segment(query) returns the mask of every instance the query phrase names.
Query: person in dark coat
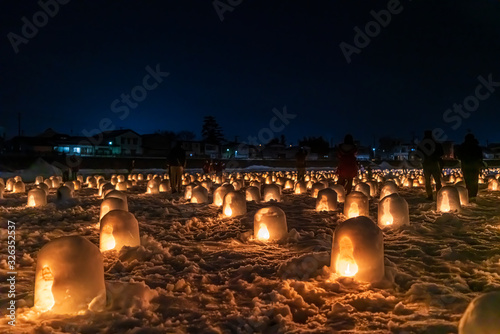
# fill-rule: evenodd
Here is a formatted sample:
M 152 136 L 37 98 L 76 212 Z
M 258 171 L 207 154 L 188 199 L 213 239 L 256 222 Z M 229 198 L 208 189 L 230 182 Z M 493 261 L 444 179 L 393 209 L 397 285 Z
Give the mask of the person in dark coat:
M 418 144 L 417 153 L 422 160 L 426 191 L 428 200 L 433 200 L 433 192 L 431 182 L 431 176 L 433 177 L 436 184 L 436 191 L 438 191 L 442 188 L 441 181 L 442 157 L 444 154 L 443 146 L 433 138 L 432 131 L 428 130 L 425 131 L 423 140 Z
M 185 165 L 186 167 L 186 151 L 182 147 L 180 142 L 177 142 L 170 152 L 167 159 L 168 161 L 170 178 L 172 193 L 181 192 L 182 184 L 182 177 L 184 170 Z
M 461 166 L 469 198 L 476 198 L 478 191 L 478 180 L 481 169 L 483 166 L 483 154 L 478 142 L 473 134 L 467 134 L 465 137 L 464 143 L 460 145 L 457 149 L 456 155 L 459 160 L 461 160 Z
M 211 163 L 207 160 L 206 160 L 203 166 L 203 172 L 204 174 L 208 174 L 210 173 Z
M 295 156 L 296 160 L 297 174 L 297 181 L 300 181 L 304 180 L 306 169 L 306 162 L 307 152 L 301 147 L 299 151 L 297 152 Z
M 338 146 L 337 152 L 338 164 L 337 172 L 338 176 L 338 184 L 342 185 L 346 191 L 346 195 L 350 193 L 352 189 L 352 183 L 355 176 L 356 178 L 358 171 L 358 166 L 356 156 L 357 152 L 357 148 L 354 142 L 352 135 L 349 134 L 344 137 L 344 142 Z

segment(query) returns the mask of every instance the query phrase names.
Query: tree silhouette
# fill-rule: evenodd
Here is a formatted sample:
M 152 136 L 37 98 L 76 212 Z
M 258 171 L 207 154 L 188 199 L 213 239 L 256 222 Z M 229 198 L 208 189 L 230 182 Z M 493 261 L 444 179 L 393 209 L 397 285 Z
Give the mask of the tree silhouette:
M 222 134 L 222 129 L 213 116 L 205 116 L 204 119 L 202 129 L 202 137 L 205 142 L 211 144 L 220 144 L 224 139 L 223 132 Z

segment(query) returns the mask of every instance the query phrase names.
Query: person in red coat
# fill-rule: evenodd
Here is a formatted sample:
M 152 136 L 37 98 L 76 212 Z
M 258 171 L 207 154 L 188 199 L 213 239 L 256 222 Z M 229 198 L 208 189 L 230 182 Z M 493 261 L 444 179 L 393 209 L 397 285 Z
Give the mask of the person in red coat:
M 338 176 L 338 184 L 341 184 L 345 189 L 347 194 L 351 193 L 353 179 L 357 176 L 358 170 L 358 166 L 356 156 L 357 152 L 357 148 L 354 142 L 352 135 L 349 134 L 344 137 L 344 142 L 338 146 L 337 152 L 338 164 L 337 172 Z

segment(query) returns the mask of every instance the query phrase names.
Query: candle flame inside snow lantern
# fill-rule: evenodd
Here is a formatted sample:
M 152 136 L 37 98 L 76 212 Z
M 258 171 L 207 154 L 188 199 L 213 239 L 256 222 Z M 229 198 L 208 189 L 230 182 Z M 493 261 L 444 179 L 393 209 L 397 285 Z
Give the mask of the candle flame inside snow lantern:
M 255 239 L 262 241 L 279 240 L 287 236 L 288 232 L 285 212 L 281 209 L 274 206 L 262 208 L 255 213 L 254 218 L 254 235 Z
M 101 219 L 100 226 L 100 251 L 114 250 L 113 249 L 118 251 L 124 246 L 128 246 L 132 247 L 140 245 L 140 239 L 138 222 L 133 214 L 127 211 L 121 210 L 114 210 L 109 212 Z
M 382 280 L 385 274 L 384 263 L 384 257 L 383 234 L 379 227 L 368 217 L 361 216 L 349 219 L 339 224 L 335 230 L 333 240 L 331 258 L 331 270 L 340 276 L 353 277 L 362 281 L 373 282 L 377 282 Z
M 437 196 L 437 211 L 443 212 L 458 211 L 461 209 L 460 203 L 460 198 L 458 190 L 453 186 L 444 186 L 438 191 Z
M 378 209 L 378 225 L 382 227 L 385 226 L 392 226 L 409 225 L 409 210 L 407 201 L 396 193 L 394 193 L 385 197 L 379 202 Z
M 34 188 L 29 191 L 27 197 L 28 197 L 27 206 L 30 207 L 38 207 L 43 206 L 47 204 L 47 196 L 46 192 L 42 189 L 38 188 Z
M 231 191 L 225 195 L 222 207 L 224 215 L 228 217 L 240 216 L 247 212 L 246 202 L 246 198 L 242 193 L 235 191 Z
M 306 181 L 298 181 L 295 185 L 295 189 L 294 193 L 297 194 L 303 194 L 307 192 L 307 186 L 305 182 Z
M 500 185 L 499 181 L 495 179 L 491 179 L 488 183 L 488 190 L 495 191 L 500 190 Z
M 152 179 L 148 181 L 147 186 L 147 194 L 159 194 L 160 191 L 159 188 L 160 181 L 159 183 L 157 179 Z
M 349 218 L 353 218 L 359 216 L 369 216 L 369 201 L 367 196 L 361 192 L 353 191 L 347 195 L 345 200 L 344 207 L 344 215 Z
M 316 204 L 316 211 L 332 211 L 336 210 L 337 206 L 337 195 L 336 191 L 330 188 L 326 188 L 321 190 L 320 190 L 317 195 Z
M 35 308 L 42 312 L 49 311 L 60 314 L 77 312 L 86 310 L 96 298 L 102 298 L 105 302 L 105 295 L 106 291 L 104 279 L 104 268 L 101 254 L 99 250 L 92 242 L 81 236 L 67 236 L 50 241 L 38 252 L 35 280 L 34 304 Z

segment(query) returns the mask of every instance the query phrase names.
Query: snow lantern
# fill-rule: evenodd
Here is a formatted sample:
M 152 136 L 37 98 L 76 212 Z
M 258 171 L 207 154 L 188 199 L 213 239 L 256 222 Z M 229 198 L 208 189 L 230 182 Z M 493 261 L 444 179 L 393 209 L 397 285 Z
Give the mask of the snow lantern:
M 488 182 L 488 190 L 495 191 L 500 190 L 500 185 L 499 181 L 493 178 Z
M 384 255 L 383 234 L 381 229 L 369 218 L 364 216 L 360 216 L 346 220 L 337 226 L 334 233 L 331 256 L 331 270 L 340 276 L 345 277 L 354 277 L 360 281 L 373 282 L 381 281 L 385 275 L 384 262 Z
M 387 226 L 392 226 L 409 225 L 409 210 L 407 201 L 396 193 L 394 193 L 385 197 L 379 202 L 378 207 L 378 225 L 382 227 Z
M 184 199 L 189 200 L 191 199 L 192 195 L 193 188 L 197 185 L 190 183 L 185 185 L 184 194 Z
M 14 177 L 14 180 L 17 182 L 22 181 L 22 177 L 18 175 Z
M 234 187 L 232 185 L 228 184 L 224 184 L 215 189 L 213 196 L 213 204 L 218 205 L 216 206 L 221 206 L 223 205 L 223 201 L 226 194 L 231 191 L 234 191 Z
M 74 190 L 80 190 L 81 188 L 81 182 L 79 180 L 76 180 L 72 181 L 73 183 Z
M 118 175 L 117 178 L 118 182 L 125 182 L 126 180 L 124 175 Z
M 359 216 L 369 216 L 369 202 L 368 198 L 363 192 L 353 191 L 347 195 L 345 200 L 344 207 L 344 215 L 349 218 L 353 218 Z
M 345 189 L 342 185 L 338 184 L 336 184 L 329 187 L 332 189 L 337 193 L 337 201 L 340 203 L 344 203 L 345 201 Z
M 38 207 L 43 206 L 47 204 L 47 196 L 46 192 L 42 189 L 38 188 L 34 188 L 29 191 L 27 197 L 28 197 L 27 204 L 28 207 Z
M 14 183 L 12 191 L 14 192 L 12 193 L 24 193 L 25 191 L 25 185 L 23 181 L 18 181 Z
M 318 192 L 326 187 L 324 183 L 320 182 L 317 182 L 313 184 L 311 188 L 311 195 L 313 198 L 317 198 Z
M 50 190 L 52 187 L 52 180 L 48 179 L 44 180 L 43 184 L 45 184 Z
M 114 190 L 115 188 L 114 186 L 109 183 L 101 183 L 99 186 L 98 195 L 99 197 L 104 198 L 106 192 L 109 191 Z
M 455 188 L 458 190 L 460 201 L 461 206 L 465 206 L 469 205 L 469 200 L 468 191 L 466 187 L 465 186 L 455 185 Z
M 144 177 L 142 173 L 138 173 L 140 174 L 137 174 L 137 181 L 143 181 L 144 179 Z
M 209 180 L 205 180 L 201 182 L 201 186 L 205 187 L 206 188 L 208 192 L 210 192 L 212 187 L 213 183 L 212 181 L 208 179 Z
M 152 179 L 148 181 L 147 186 L 147 194 L 159 194 L 159 183 L 157 180 L 153 179 Z
M 391 181 L 387 181 L 382 187 L 382 188 L 380 192 L 380 199 L 382 199 L 385 197 L 394 193 L 398 193 L 397 185 L 393 182 Z
M 498 312 L 500 309 L 500 291 L 493 291 L 477 297 L 469 304 L 462 317 L 459 323 L 458 330 L 458 334 L 496 334 L 500 333 L 500 322 L 498 318 Z
M 258 188 L 260 192 L 261 188 L 261 183 L 258 181 L 252 181 L 251 183 L 250 181 L 250 186 L 253 186 Z
M 41 183 L 36 187 L 43 190 L 46 194 L 47 195 L 49 194 L 50 188 L 50 187 L 46 185 L 48 184 L 42 183 Z
M 114 197 L 108 197 L 110 198 L 105 198 L 102 202 L 100 208 L 100 219 L 109 212 L 113 210 L 121 210 L 128 211 L 128 203 L 125 201 L 121 199 Z
M 159 189 L 160 192 L 167 192 L 167 193 L 171 192 L 171 185 L 170 180 L 166 179 L 160 182 Z
M 192 190 L 192 194 L 190 199 L 191 203 L 208 203 L 208 190 L 204 187 L 200 185 L 195 187 Z
M 59 201 L 65 201 L 72 198 L 73 196 L 73 192 L 69 187 L 65 186 L 61 186 L 57 189 L 57 193 L 56 193 L 58 202 Z
M 120 181 L 116 183 L 115 188 L 116 190 L 121 191 L 126 191 L 127 189 L 127 183 L 124 181 Z
M 123 201 L 128 205 L 127 195 L 124 193 L 120 191 L 116 190 L 112 190 L 105 195 L 105 199 L 110 198 L 117 198 Z
M 44 179 L 44 177 L 40 175 L 38 176 L 36 176 L 35 181 L 35 185 L 37 185 L 41 183 L 43 183 Z
M 371 190 L 369 185 L 367 183 L 361 182 L 362 183 L 358 183 L 354 188 L 355 191 L 362 192 L 366 197 L 370 198 L 371 194 Z
M 367 181 L 366 184 L 368 184 L 370 188 L 370 197 L 375 197 L 377 196 L 379 187 L 378 188 L 378 183 L 374 181 Z
M 50 311 L 61 314 L 87 310 L 91 302 L 96 301 L 98 297 L 105 301 L 106 291 L 104 277 L 104 269 L 102 256 L 97 246 L 82 236 L 67 236 L 52 240 L 48 243 L 38 252 L 35 279 L 34 304 L 35 308 L 43 312 Z
M 337 206 L 337 195 L 336 191 L 330 188 L 326 188 L 321 190 L 320 190 L 317 195 L 316 204 L 316 211 L 332 211 L 336 210 Z
M 124 246 L 128 246 L 132 247 L 136 246 L 140 246 L 140 239 L 138 222 L 133 214 L 125 210 L 113 210 L 103 216 L 100 222 L 100 251 L 114 250 L 113 249 L 118 251 Z
M 245 191 L 246 197 L 246 201 L 254 201 L 257 203 L 259 203 L 261 199 L 261 196 L 259 188 L 254 186 L 249 186 Z
M 74 183 L 72 181 L 68 181 L 63 184 L 63 185 L 67 187 L 68 187 L 73 193 L 75 189 Z
M 5 186 L 3 183 L 0 183 L 0 199 L 3 199 L 4 198 Z
M 295 185 L 294 189 L 295 187 L 294 193 L 297 194 L 302 194 L 307 193 L 307 186 L 305 182 L 303 181 L 298 181 Z
M 235 180 L 230 184 L 232 184 L 235 190 L 235 191 L 239 191 L 243 186 L 243 184 L 241 180 Z
M 246 201 L 245 196 L 241 193 L 237 191 L 229 191 L 224 197 L 222 208 L 223 214 L 227 217 L 233 217 L 242 215 L 247 212 Z
M 5 186 L 6 186 L 6 190 L 9 191 L 13 191 L 14 185 L 16 182 L 14 178 L 11 178 L 7 179 Z
M 458 190 L 453 186 L 444 186 L 438 191 L 437 196 L 437 211 L 443 212 L 458 211 L 461 209 L 460 203 L 460 198 Z
M 284 189 L 293 189 L 294 185 L 292 180 L 290 179 L 286 179 L 284 186 Z
M 255 213 L 254 218 L 254 238 L 263 241 L 279 240 L 288 235 L 288 231 L 285 212 L 278 207 L 274 206 L 262 208 Z
M 279 202 L 281 199 L 281 190 L 279 186 L 275 184 L 267 184 L 264 186 L 263 193 L 263 197 L 265 202 L 271 201 L 271 200 Z
M 91 176 L 87 178 L 87 183 L 89 188 L 97 188 L 97 179 L 94 177 Z

